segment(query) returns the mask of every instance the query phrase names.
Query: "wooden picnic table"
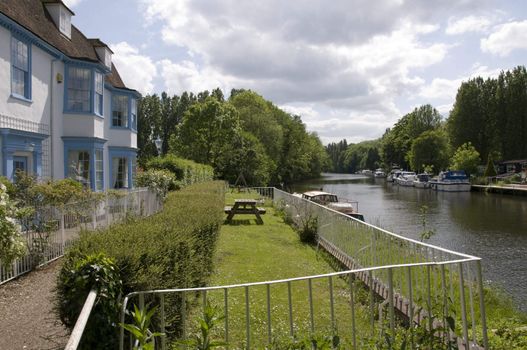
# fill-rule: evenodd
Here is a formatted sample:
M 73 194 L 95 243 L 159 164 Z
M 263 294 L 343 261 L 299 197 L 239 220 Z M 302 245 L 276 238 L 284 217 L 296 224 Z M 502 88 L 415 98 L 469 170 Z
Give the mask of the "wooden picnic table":
M 248 214 L 256 216 L 256 220 L 258 224 L 263 224 L 263 221 L 260 215 L 264 215 L 266 211 L 265 208 L 256 207 L 258 202 L 256 199 L 237 199 L 232 207 L 227 205 L 224 209 L 224 212 L 228 215 L 226 219 L 226 223 L 231 223 L 234 216 L 238 214 Z

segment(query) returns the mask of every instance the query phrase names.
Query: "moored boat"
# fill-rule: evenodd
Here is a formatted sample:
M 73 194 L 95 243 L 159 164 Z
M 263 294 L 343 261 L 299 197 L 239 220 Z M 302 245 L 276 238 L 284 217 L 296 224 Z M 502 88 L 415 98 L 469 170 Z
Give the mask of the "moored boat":
M 380 168 L 378 169 L 374 172 L 374 177 L 377 178 L 384 178 L 386 177 L 386 173 L 381 169 Z
M 414 185 L 414 180 L 416 179 L 416 175 L 415 172 L 402 171 L 400 175 L 396 180 L 397 184 L 403 186 L 409 187 L 413 187 Z
M 429 188 L 430 186 L 430 182 L 429 184 L 430 179 L 430 175 L 427 173 L 416 174 L 416 178 L 414 181 L 414 187 L 419 188 Z
M 358 202 L 344 199 L 339 200 L 339 198 L 334 194 L 326 192 L 320 191 L 308 191 L 301 194 L 301 198 L 323 205 L 329 208 L 355 218 L 359 220 L 364 221 L 364 216 L 358 212 Z M 298 193 L 293 195 L 300 196 Z
M 471 190 L 471 185 L 465 171 L 461 170 L 451 171 L 441 172 L 437 179 L 430 180 L 430 187 L 436 191 L 453 192 L 467 192 Z

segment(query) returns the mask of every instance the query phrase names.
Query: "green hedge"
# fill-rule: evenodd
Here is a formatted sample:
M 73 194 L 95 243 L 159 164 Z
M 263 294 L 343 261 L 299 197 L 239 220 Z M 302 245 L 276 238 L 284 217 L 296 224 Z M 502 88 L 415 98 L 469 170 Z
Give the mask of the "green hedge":
M 223 182 L 216 181 L 192 185 L 180 191 L 170 193 L 161 212 L 149 218 L 137 219 L 96 232 L 82 234 L 80 238 L 69 250 L 64 261 L 63 270 L 71 269 L 78 265 L 77 260 L 85 259 L 86 255 L 102 253 L 114 261 L 119 271 L 124 294 L 132 291 L 170 288 L 199 287 L 205 285 L 212 271 L 212 257 L 220 227 L 223 220 L 224 192 L 225 186 Z M 59 278 L 57 290 L 57 303 L 59 316 L 64 319 L 63 315 L 69 315 L 71 308 L 79 308 L 76 300 L 67 301 L 64 285 L 67 281 Z M 169 334 L 177 334 L 180 328 L 176 318 L 180 301 L 167 299 L 167 316 L 171 326 L 168 330 Z M 102 338 L 97 329 L 90 329 L 85 332 L 83 339 L 84 348 L 91 348 L 93 339 L 100 342 Z M 102 348 L 113 348 L 116 338 L 107 337 L 109 344 L 98 344 Z
M 212 180 L 214 175 L 213 169 L 211 166 L 197 163 L 193 161 L 177 157 L 171 154 L 167 154 L 167 155 L 150 159 L 146 165 L 146 170 L 155 169 L 161 169 L 168 170 L 175 174 L 177 178 L 183 185 L 187 185 Z

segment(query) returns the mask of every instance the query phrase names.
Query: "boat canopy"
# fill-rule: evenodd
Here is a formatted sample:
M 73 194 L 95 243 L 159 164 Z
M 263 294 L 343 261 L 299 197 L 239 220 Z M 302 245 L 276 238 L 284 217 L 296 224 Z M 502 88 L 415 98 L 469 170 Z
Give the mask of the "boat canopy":
M 468 177 L 465 172 L 464 170 L 457 170 L 453 171 L 449 171 L 443 172 L 441 177 L 446 180 L 464 180 L 468 179 Z

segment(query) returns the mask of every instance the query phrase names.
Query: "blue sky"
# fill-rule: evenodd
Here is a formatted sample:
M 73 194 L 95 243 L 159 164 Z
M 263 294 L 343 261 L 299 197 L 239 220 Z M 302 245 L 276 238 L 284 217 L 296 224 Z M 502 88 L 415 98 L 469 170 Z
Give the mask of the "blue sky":
M 232 88 L 250 88 L 290 112 L 301 115 L 309 130 L 317 132 L 324 143 L 346 139 L 351 142 L 377 138 L 399 118 L 421 104 L 430 103 L 446 117 L 452 106 L 457 89 L 462 81 L 475 76 L 491 77 L 519 65 L 525 65 L 527 57 L 527 6 L 524 1 L 460 0 L 427 1 L 423 0 L 290 0 L 216 0 L 64 0 L 77 15 L 71 20 L 87 37 L 97 37 L 109 44 L 115 53 L 113 58 L 126 84 L 145 94 L 166 91 L 174 95 L 188 90 L 195 92 L 220 87 L 227 96 Z

